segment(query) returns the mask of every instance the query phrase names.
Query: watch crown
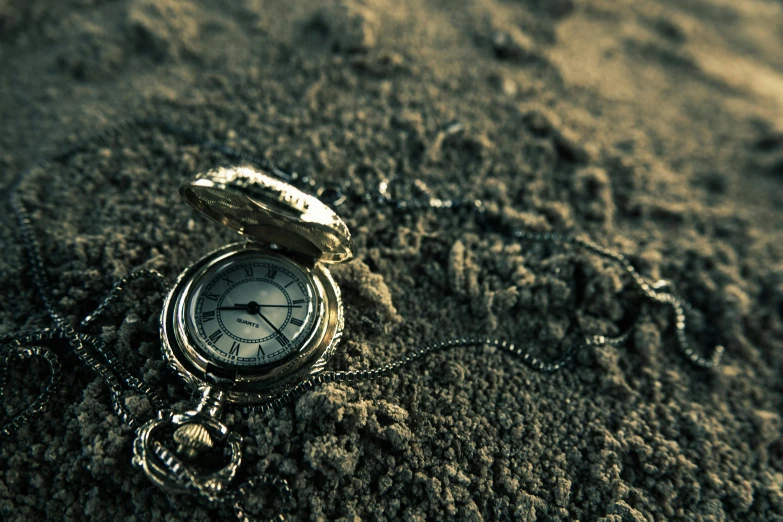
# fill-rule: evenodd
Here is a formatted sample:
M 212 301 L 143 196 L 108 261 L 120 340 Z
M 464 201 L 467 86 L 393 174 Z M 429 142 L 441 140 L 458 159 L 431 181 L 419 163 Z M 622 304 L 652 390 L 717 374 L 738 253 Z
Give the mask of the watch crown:
M 179 427 L 174 433 L 173 438 L 178 445 L 176 451 L 180 454 L 187 458 L 193 458 L 199 451 L 208 450 L 213 446 L 212 438 L 207 430 L 202 424 L 196 423 L 190 423 Z

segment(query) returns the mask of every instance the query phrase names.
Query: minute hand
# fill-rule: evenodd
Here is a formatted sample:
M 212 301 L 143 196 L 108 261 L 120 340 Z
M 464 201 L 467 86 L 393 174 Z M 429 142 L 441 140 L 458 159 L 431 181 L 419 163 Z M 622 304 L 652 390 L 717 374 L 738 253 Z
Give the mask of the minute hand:
M 228 307 L 220 307 L 219 310 L 247 310 L 249 305 L 245 304 L 246 305 L 236 305 Z M 269 305 L 259 304 L 256 306 L 263 307 L 268 307 L 291 308 L 301 308 L 303 305 L 275 305 L 267 304 Z

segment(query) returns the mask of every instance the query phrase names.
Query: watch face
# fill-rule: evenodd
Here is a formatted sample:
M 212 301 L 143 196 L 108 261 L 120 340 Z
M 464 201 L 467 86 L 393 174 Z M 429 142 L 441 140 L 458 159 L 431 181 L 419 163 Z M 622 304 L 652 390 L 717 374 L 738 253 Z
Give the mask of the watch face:
M 262 253 L 244 252 L 226 258 L 214 265 L 194 283 L 184 303 L 185 324 L 190 336 L 208 359 L 225 364 L 240 366 L 256 366 L 272 364 L 299 350 L 307 340 L 317 321 L 317 296 L 312 279 L 305 270 L 286 257 Z

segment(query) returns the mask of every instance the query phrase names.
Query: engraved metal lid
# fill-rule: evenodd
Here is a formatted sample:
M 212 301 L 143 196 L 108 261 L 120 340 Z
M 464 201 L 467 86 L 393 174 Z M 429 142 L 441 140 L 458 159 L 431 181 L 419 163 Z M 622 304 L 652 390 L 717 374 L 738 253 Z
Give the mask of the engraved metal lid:
M 354 256 L 350 233 L 346 225 L 334 211 L 314 196 L 309 195 L 288 184 L 249 166 L 224 166 L 200 174 L 183 182 L 179 188 L 181 196 L 193 207 L 213 220 L 242 234 L 267 243 L 272 243 L 326 263 L 345 262 Z

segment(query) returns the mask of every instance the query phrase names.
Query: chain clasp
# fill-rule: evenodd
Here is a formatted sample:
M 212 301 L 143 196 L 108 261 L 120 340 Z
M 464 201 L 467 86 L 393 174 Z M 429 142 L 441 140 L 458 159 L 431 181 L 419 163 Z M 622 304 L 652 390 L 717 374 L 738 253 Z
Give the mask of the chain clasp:
M 178 414 L 168 410 L 161 410 L 156 417 L 139 428 L 133 447 L 134 455 L 132 462 L 134 466 L 144 471 L 153 483 L 165 490 L 178 493 L 196 493 L 206 498 L 211 502 L 216 501 L 235 476 L 241 463 L 241 444 L 242 438 L 218 420 L 225 399 L 224 393 L 205 386 L 201 391 L 201 397 L 197 409 Z M 228 462 L 216 471 L 206 472 L 199 470 L 188 462 L 201 453 L 212 450 L 215 444 L 226 444 Z M 166 431 L 173 432 L 171 438 L 176 445 L 176 450 L 170 449 L 160 440 Z

